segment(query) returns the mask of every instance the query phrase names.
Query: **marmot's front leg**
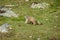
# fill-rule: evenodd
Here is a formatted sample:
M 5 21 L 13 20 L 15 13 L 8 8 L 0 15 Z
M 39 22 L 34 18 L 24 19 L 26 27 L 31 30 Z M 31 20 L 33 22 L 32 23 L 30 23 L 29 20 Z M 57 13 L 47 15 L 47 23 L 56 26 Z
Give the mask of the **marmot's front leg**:
M 28 23 L 28 19 L 26 19 L 25 23 L 27 24 Z

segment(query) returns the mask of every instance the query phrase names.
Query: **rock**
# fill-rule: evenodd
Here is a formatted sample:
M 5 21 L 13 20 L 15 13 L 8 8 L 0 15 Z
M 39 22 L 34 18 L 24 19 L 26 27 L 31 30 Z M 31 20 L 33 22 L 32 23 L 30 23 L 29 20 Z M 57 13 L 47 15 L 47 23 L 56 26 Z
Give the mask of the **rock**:
M 45 19 L 47 21 L 50 19 Z
M 31 36 L 28 37 L 31 38 L 32 38 L 32 34 Z
M 8 8 L 2 8 L 1 11 L 6 11 L 1 13 L 0 11 L 0 16 L 9 17 L 18 17 L 18 15 L 14 12 L 10 9 L 12 8 L 6 9 Z
M 9 28 L 8 30 L 9 26 L 9 25 L 10 24 L 6 23 L 0 26 L 0 32 L 4 33 L 8 32 Z
M 49 4 L 47 3 L 34 3 L 36 2 L 32 3 L 31 8 L 42 8 L 43 9 L 48 8 Z
M 27 2 L 30 0 L 25 0 Z
M 59 16 L 54 16 L 57 17 Z
M 37 38 L 37 40 L 40 40 L 40 38 Z
M 54 26 L 55 29 L 57 26 Z

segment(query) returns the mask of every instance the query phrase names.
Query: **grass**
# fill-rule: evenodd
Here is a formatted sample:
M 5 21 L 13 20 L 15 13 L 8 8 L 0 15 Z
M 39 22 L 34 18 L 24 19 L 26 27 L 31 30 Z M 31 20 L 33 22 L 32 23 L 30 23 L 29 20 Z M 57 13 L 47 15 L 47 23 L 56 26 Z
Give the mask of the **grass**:
M 0 25 L 7 22 L 8 23 L 12 25 L 11 27 L 14 29 L 5 34 L 1 34 L 0 32 L 0 40 L 37 40 L 37 38 L 40 38 L 42 40 L 48 40 L 53 37 L 56 37 L 58 39 L 56 40 L 60 40 L 60 9 L 58 8 L 60 3 L 59 4 L 60 0 L 31 0 L 28 2 L 23 1 L 25 0 L 0 0 L 0 5 L 12 4 L 17 5 L 18 3 L 18 6 L 12 7 L 12 9 L 15 13 L 19 14 L 19 17 L 17 18 L 12 18 L 14 17 L 8 18 L 4 17 L 0 17 Z M 46 2 L 51 4 L 52 2 L 53 4 L 54 5 L 50 7 L 50 8 L 42 10 L 43 9 L 34 9 L 30 8 L 30 6 L 32 2 Z M 33 16 L 38 20 L 44 24 L 42 25 L 38 25 L 34 26 L 36 25 L 26 24 L 24 23 L 25 19 L 24 18 L 25 15 L 28 15 Z M 28 37 L 31 36 L 32 36 L 32 38 Z M 57 16 L 59 17 L 56 17 Z M 47 21 L 47 19 L 48 19 L 48 20 Z M 55 26 L 56 26 L 56 27 L 55 28 Z

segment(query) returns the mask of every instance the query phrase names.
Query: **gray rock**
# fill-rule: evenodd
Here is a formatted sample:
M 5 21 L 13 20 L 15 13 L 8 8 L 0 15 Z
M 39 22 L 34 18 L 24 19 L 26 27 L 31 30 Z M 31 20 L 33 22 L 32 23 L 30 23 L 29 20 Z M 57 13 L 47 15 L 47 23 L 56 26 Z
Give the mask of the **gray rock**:
M 0 32 L 4 33 L 9 31 L 8 30 L 9 25 L 10 24 L 6 23 L 0 26 Z
M 10 9 L 12 8 L 6 9 L 8 8 L 3 8 L 0 10 L 5 11 L 7 12 L 1 13 L 0 12 L 0 16 L 9 17 L 18 17 L 18 15 L 14 12 Z
M 35 4 L 37 3 L 32 3 L 31 8 L 40 8 L 44 9 L 49 7 L 49 4 L 44 2 L 45 3 L 39 3 Z

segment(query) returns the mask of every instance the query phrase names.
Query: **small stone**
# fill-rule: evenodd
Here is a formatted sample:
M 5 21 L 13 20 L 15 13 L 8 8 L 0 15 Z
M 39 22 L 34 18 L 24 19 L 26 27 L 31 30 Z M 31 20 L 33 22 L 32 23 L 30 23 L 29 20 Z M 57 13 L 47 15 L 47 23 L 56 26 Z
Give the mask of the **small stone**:
M 9 27 L 9 29 L 12 29 L 12 27 Z
M 55 29 L 57 26 L 54 26 Z
M 25 0 L 27 2 L 30 0 Z
M 56 17 L 58 17 L 57 15 Z
M 46 21 L 48 20 L 47 18 Z
M 32 36 L 29 36 L 29 38 L 32 38 Z
M 37 38 L 37 40 L 40 40 L 40 38 Z

